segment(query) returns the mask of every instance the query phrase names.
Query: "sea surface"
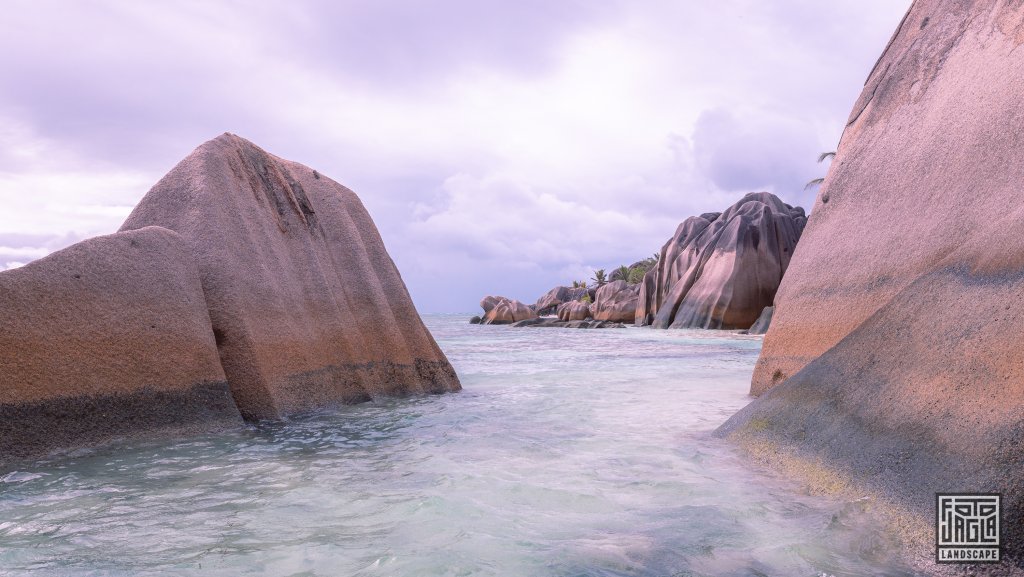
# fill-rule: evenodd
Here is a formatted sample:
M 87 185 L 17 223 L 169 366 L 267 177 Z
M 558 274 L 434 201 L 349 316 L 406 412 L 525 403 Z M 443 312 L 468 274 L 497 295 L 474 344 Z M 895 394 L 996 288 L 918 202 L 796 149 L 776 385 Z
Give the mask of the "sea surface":
M 418 576 L 779 576 L 790 577 L 914 575 L 898 561 L 899 544 L 881 529 L 863 502 L 810 496 L 798 484 L 750 464 L 710 431 L 751 400 L 746 393 L 761 338 L 713 331 L 659 331 L 636 328 L 594 330 L 477 326 L 467 324 L 468 315 L 427 315 L 426 322 L 462 378 L 463 393 L 382 401 L 306 415 L 292 420 L 174 442 L 130 441 L 23 465 L 0 475 L 0 575 Z

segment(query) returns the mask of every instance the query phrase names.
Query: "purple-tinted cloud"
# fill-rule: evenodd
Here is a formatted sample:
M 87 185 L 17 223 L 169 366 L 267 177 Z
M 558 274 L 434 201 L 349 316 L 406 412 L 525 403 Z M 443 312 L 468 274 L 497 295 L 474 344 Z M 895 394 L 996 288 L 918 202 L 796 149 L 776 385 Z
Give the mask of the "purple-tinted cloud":
M 813 197 L 802 185 L 828 168 L 814 162 L 818 152 L 833 149 L 864 79 L 909 2 L 888 0 L 675 2 L 412 1 L 251 3 L 231 0 L 162 2 L 17 0 L 4 6 L 5 32 L 0 38 L 0 247 L 0 266 L 32 258 L 83 237 L 113 231 L 150 185 L 199 143 L 224 131 L 235 132 L 282 156 L 308 164 L 357 190 L 374 217 L 418 304 L 425 310 L 471 310 L 482 292 L 504 292 L 530 301 L 555 282 L 644 257 L 654 251 L 688 215 L 723 208 L 751 189 L 770 189 L 791 203 L 808 205 Z

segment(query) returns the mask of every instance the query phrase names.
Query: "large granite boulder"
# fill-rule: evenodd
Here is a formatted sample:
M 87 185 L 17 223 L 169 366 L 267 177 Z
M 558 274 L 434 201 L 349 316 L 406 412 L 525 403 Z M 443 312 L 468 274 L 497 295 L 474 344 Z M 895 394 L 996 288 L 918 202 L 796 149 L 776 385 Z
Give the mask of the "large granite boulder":
M 1019 2 L 916 0 L 877 63 L 855 107 L 800 244 L 777 295 L 775 313 L 750 390 L 761 397 L 726 423 L 721 432 L 765 453 L 769 450 L 834 470 L 858 490 L 910 510 L 922 524 L 924 540 L 912 542 L 911 552 L 932 555 L 935 492 L 1002 492 L 1005 569 L 1024 566 L 1024 354 L 1018 339 L 1024 322 L 1024 194 L 1024 108 L 1020 102 L 1024 87 L 1024 15 Z
M 590 306 L 586 303 L 578 301 L 565 302 L 557 308 L 557 316 L 559 320 L 564 322 L 571 321 L 582 321 L 591 318 Z
M 568 302 L 581 300 L 585 296 L 589 296 L 593 301 L 596 292 L 594 288 L 590 288 L 559 286 L 552 289 L 538 300 L 535 306 L 536 312 L 541 315 L 554 313 L 559 305 Z
M 479 324 L 510 324 L 520 321 L 534 318 L 538 316 L 532 307 L 517 300 L 499 296 L 487 296 L 479 303 L 485 312 Z
M 596 300 L 590 307 L 590 313 L 595 320 L 628 323 L 633 324 L 635 316 L 639 297 L 640 285 L 630 285 L 620 279 L 604 285 L 596 291 Z
M 205 429 L 242 424 L 241 417 L 234 404 L 220 362 L 198 271 L 187 244 L 178 234 L 156 226 L 89 239 L 21 267 L 0 273 L 0 460 L 40 455 L 54 448 L 92 444 L 119 436 L 160 429 Z
M 635 315 L 637 324 L 668 328 L 747 329 L 756 321 L 764 307 L 772 305 L 774 297 L 806 222 L 803 208 L 787 205 L 772 193 L 749 193 L 723 213 L 710 213 L 687 219 L 678 227 L 674 236 L 662 247 L 657 265 L 644 276 Z
M 222 365 L 236 403 L 246 419 L 271 418 L 331 404 L 362 401 L 381 395 L 452 391 L 461 388 L 453 369 L 424 326 L 369 215 L 353 192 L 308 167 L 273 156 L 238 136 L 225 134 L 200 146 L 149 191 L 122 226 L 125 231 L 157 224 L 181 234 L 198 268 Z

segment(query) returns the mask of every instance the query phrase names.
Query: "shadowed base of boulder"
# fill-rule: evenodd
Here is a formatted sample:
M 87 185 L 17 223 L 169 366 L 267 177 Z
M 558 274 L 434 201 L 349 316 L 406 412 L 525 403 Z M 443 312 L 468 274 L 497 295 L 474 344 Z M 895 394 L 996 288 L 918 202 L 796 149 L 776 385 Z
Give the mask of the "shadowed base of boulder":
M 817 455 L 805 452 L 773 437 L 770 433 L 770 424 L 755 420 L 745 428 L 726 431 L 718 430 L 716 436 L 727 438 L 749 459 L 800 485 L 808 494 L 828 496 L 848 502 L 847 507 L 855 506 L 868 513 L 881 524 L 879 529 L 899 539 L 900 548 L 889 553 L 934 577 L 962 575 L 961 568 L 952 565 L 938 566 L 934 563 L 934 518 L 930 511 L 911 508 L 907 504 L 894 499 L 876 486 L 859 479 L 855 473 L 844 467 L 838 467 Z M 992 575 L 1018 575 L 1015 568 L 1008 565 Z
M 225 381 L 201 383 L 183 390 L 159 390 L 149 387 L 130 394 L 102 395 L 89 395 L 56 398 L 37 402 L 0 404 L 0 463 L 10 460 L 43 456 L 56 449 L 93 445 L 123 436 L 169 429 L 196 431 L 215 430 L 241 425 L 242 421 Z
M 414 394 L 440 394 L 462 390 L 454 369 L 448 362 L 417 359 L 411 365 L 379 361 L 364 363 L 349 363 L 329 366 L 288 376 L 283 381 L 276 396 L 280 405 L 277 409 L 278 415 L 271 411 L 257 415 L 243 414 L 248 419 L 278 418 L 282 415 L 338 405 L 348 405 L 367 402 L 380 397 L 402 397 Z M 369 389 L 366 383 L 373 383 Z

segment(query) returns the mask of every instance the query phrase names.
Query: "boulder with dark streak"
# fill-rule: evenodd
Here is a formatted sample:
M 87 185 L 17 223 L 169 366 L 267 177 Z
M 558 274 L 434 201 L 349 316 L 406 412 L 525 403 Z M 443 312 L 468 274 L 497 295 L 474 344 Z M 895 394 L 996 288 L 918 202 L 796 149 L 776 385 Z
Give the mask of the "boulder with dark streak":
M 238 136 L 225 134 L 198 147 L 150 190 L 122 226 L 123 231 L 155 225 L 174 230 L 183 238 L 198 269 L 222 365 L 237 406 L 247 419 L 275 418 L 332 404 L 365 401 L 379 396 L 452 391 L 461 389 L 454 370 L 423 324 L 369 214 L 354 192 L 308 167 L 272 155 Z
M 635 317 L 636 323 L 661 328 L 747 329 L 756 321 L 764 307 L 772 305 L 775 295 L 806 222 L 803 208 L 787 205 L 772 193 L 749 193 L 723 213 L 709 213 L 685 220 L 661 250 L 656 267 L 647 273 L 641 286 Z

